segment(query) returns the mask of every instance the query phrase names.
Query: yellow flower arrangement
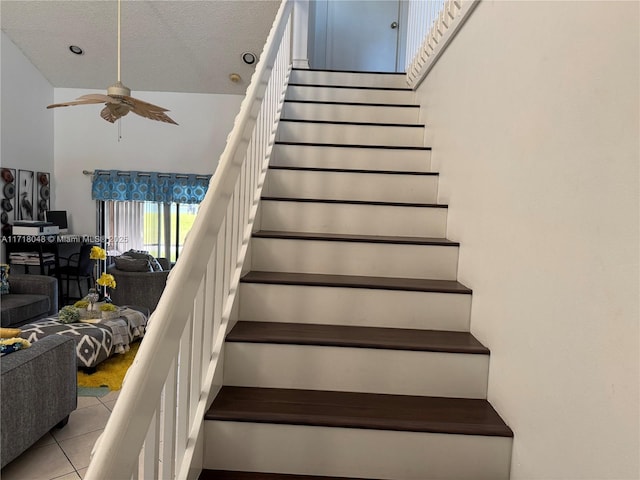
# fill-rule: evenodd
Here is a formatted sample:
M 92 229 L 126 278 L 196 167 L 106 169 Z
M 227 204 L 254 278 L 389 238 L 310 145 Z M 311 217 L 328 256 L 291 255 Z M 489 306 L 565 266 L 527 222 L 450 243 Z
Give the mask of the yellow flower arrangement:
M 102 273 L 100 277 L 98 278 L 97 283 L 98 285 L 114 289 L 116 288 L 116 282 L 114 277 L 110 274 L 106 273 Z
M 107 256 L 105 250 L 98 246 L 94 246 L 91 248 L 90 255 L 90 259 L 95 260 L 105 260 Z

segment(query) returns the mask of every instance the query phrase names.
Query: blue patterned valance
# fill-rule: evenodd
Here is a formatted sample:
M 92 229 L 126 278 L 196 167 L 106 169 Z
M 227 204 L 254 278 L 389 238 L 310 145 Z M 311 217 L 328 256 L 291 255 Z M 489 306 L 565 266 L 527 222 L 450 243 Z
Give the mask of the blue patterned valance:
M 143 201 L 190 204 L 198 204 L 203 200 L 208 187 L 211 176 L 205 175 L 147 172 L 108 170 L 96 170 L 93 175 L 92 198 L 96 200 Z

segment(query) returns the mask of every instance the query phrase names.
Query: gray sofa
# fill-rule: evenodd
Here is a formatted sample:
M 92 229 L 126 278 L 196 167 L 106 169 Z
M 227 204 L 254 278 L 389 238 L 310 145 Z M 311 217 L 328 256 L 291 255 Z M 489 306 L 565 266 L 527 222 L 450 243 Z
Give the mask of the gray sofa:
M 10 293 L 2 295 L 0 299 L 1 321 L 1 327 L 14 328 L 29 323 L 44 317 L 58 314 L 58 283 L 55 277 L 39 275 L 19 274 L 13 274 L 9 276 Z
M 75 343 L 72 338 L 56 335 L 52 335 L 32 344 L 31 347 L 3 356 L 0 362 L 0 390 L 1 394 L 0 411 L 0 468 L 2 468 L 21 454 L 55 426 L 61 427 L 65 425 L 71 412 L 77 408 L 77 377 Z
M 110 296 L 113 303 L 121 306 L 128 305 L 147 308 L 151 314 L 156 308 L 165 287 L 171 265 L 167 259 L 158 257 L 158 261 L 164 270 L 160 271 L 149 271 L 141 272 L 120 270 L 114 265 L 107 267 L 107 272 L 113 275 L 116 282 L 116 288 L 110 291 Z

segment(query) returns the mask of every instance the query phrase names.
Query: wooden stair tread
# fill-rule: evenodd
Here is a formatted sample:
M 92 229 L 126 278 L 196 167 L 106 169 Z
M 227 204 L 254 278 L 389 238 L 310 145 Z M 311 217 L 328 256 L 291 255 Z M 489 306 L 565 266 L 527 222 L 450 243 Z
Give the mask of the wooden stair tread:
M 323 88 L 348 89 L 355 90 L 372 90 L 395 91 L 400 91 L 413 92 L 413 89 L 410 87 L 396 87 L 374 86 L 363 86 L 349 85 L 327 84 L 296 83 L 289 83 L 288 86 L 291 87 L 300 87 Z
M 415 104 L 382 103 L 355 102 L 343 101 L 310 100 L 286 99 L 284 103 L 298 103 L 302 104 L 325 105 L 348 106 L 377 107 L 406 108 L 419 109 L 421 105 Z
M 484 346 L 470 333 L 466 332 L 353 326 L 250 321 L 238 321 L 226 338 L 226 342 L 262 343 L 364 348 L 472 354 L 490 354 L 489 350 Z
M 307 124 L 341 125 L 367 126 L 384 127 L 393 127 L 416 128 L 425 128 L 425 124 L 407 123 L 395 123 L 373 122 L 349 121 L 327 120 L 282 118 L 280 118 L 280 122 L 300 123 Z
M 268 170 L 285 170 L 294 171 L 317 172 L 327 172 L 351 174 L 391 175 L 401 175 L 424 176 L 439 176 L 439 172 L 423 172 L 413 171 L 391 170 L 377 170 L 355 169 L 334 168 L 316 167 L 283 166 L 274 165 L 270 165 Z
M 423 203 L 409 202 L 392 202 L 378 201 L 356 200 L 319 199 L 311 198 L 288 197 L 266 196 L 262 196 L 261 199 L 265 201 L 284 201 L 291 202 L 314 203 L 348 204 L 357 205 L 391 206 L 426 208 L 448 208 L 448 206 L 444 204 Z
M 329 233 L 297 232 L 260 230 L 252 234 L 253 237 L 260 238 L 288 239 L 305 240 L 334 241 L 366 243 L 402 244 L 409 245 L 427 245 L 450 246 L 456 247 L 460 244 L 444 238 L 422 237 L 386 236 L 370 235 L 341 234 Z
M 223 386 L 205 417 L 206 420 L 285 424 L 313 426 L 454 434 L 512 437 L 513 433 L 487 401 L 482 399 L 453 398 L 309 390 Z
M 300 142 L 286 141 L 276 141 L 275 145 L 303 146 L 322 147 L 352 148 L 365 149 L 378 149 L 401 150 L 408 150 L 431 151 L 432 147 L 410 146 L 382 145 L 370 145 L 335 143 Z
M 291 474 L 268 473 L 254 472 L 228 471 L 222 470 L 203 470 L 198 480 L 375 480 L 373 479 L 361 479 L 342 477 L 333 477 Z
M 472 290 L 457 281 L 443 280 L 362 276 L 346 275 L 334 275 L 301 273 L 279 272 L 250 271 L 241 278 L 241 282 L 248 283 L 279 284 L 336 287 L 380 289 L 461 294 L 471 294 Z

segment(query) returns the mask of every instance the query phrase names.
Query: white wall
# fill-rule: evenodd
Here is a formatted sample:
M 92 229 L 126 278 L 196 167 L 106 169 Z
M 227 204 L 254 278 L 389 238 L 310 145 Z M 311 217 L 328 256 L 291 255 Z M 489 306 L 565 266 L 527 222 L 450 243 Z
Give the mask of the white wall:
M 69 211 L 70 232 L 94 234 L 95 230 L 95 201 L 91 201 L 91 177 L 82 174 L 83 170 L 110 169 L 210 174 L 214 172 L 243 97 L 235 95 L 196 94 L 132 91 L 134 97 L 169 109 L 168 115 L 177 122 L 178 126 L 149 120 L 131 113 L 122 119 L 121 132 L 122 138 L 118 141 L 118 123 L 111 124 L 103 120 L 99 115 L 102 105 L 86 105 L 57 108 L 50 112 L 55 121 L 55 179 L 56 207 Z M 55 102 L 64 102 L 95 91 L 55 88 Z
M 448 238 L 462 241 L 459 280 L 474 289 L 472 332 L 492 350 L 488 398 L 515 432 L 511 479 L 639 479 L 639 430 L 639 234 L 639 3 L 633 2 L 511 2 L 483 0 L 418 90 L 433 150 L 434 169 L 441 172 L 440 202 L 450 204 Z
M 53 119 L 46 114 L 45 107 L 53 101 L 53 88 L 49 83 L 5 34 L 1 32 L 0 70 L 1 86 L 1 138 L 0 163 L 3 167 L 46 172 L 53 172 L 54 156 L 53 152 L 54 138 Z

